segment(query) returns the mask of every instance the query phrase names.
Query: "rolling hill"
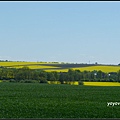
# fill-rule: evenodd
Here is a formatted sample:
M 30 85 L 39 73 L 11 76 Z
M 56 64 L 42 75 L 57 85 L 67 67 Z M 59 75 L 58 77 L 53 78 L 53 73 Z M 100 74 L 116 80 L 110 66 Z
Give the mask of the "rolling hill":
M 98 70 L 96 71 L 100 70 L 104 72 L 118 72 L 116 71 L 120 70 L 120 66 L 118 65 L 111 65 L 95 64 L 77 64 L 71 63 L 73 64 L 69 63 L 62 63 L 46 62 L 13 62 L 15 61 L 11 62 L 7 61 L 8 62 L 0 62 L 0 67 L 16 68 L 21 68 L 25 66 L 29 67 L 31 69 L 40 69 L 44 70 L 48 72 L 54 71 L 61 72 L 67 72 L 69 68 L 70 69 L 83 71 L 85 70 L 89 71 Z

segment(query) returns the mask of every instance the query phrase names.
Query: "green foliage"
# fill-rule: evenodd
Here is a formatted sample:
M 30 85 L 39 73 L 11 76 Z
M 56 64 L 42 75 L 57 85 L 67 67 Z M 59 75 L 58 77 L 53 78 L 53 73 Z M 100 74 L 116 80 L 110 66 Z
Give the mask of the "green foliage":
M 36 80 L 40 82 L 40 81 L 44 83 L 44 82 L 46 83 L 48 81 L 61 81 L 59 82 L 63 83 L 63 81 L 114 81 L 119 82 L 120 80 L 120 70 L 117 72 L 113 72 L 107 73 L 100 71 L 102 70 L 96 71 L 96 70 L 89 72 L 91 71 L 86 71 L 86 70 L 82 72 L 79 70 L 68 69 L 68 72 L 59 72 L 59 73 L 54 71 L 52 72 L 46 72 L 42 70 L 39 70 L 29 69 L 27 66 L 22 68 L 17 69 L 13 68 L 0 68 L 0 79 L 3 80 L 11 80 L 13 79 L 17 81 L 18 82 L 20 82 L 22 80 Z M 41 79 L 45 79 L 46 80 L 41 80 Z
M 47 83 L 47 80 L 43 77 L 40 78 L 40 83 Z
M 107 102 L 119 102 L 120 98 L 120 92 L 119 87 L 98 87 L 82 86 L 62 85 L 54 85 L 42 84 L 38 84 L 30 83 L 32 84 L 18 83 L 0 83 L 0 118 L 3 119 L 7 118 L 9 119 L 13 118 L 17 119 L 22 118 L 20 119 L 26 118 L 30 119 L 35 118 L 65 118 L 95 118 L 120 118 L 120 106 L 116 106 L 112 107 L 112 106 L 107 107 Z
M 85 84 L 81 81 L 79 81 L 79 85 L 83 85 Z
M 24 83 L 26 81 L 24 80 L 20 80 L 19 83 Z
M 60 81 L 62 85 L 63 83 L 66 79 L 65 80 L 66 75 L 65 77 L 64 73 L 60 73 L 59 81 Z
M 39 83 L 39 81 L 35 80 L 20 80 L 19 83 Z
M 10 82 L 10 80 L 2 80 L 2 82 Z
M 8 82 L 16 83 L 17 81 L 13 79 L 12 79 Z
M 38 81 L 34 80 L 24 80 L 24 83 L 38 83 Z

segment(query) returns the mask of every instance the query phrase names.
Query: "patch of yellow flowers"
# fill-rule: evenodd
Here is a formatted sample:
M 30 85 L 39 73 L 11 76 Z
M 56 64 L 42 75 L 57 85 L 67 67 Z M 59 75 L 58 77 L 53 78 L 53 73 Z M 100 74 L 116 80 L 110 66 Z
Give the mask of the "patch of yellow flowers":
M 85 86 L 120 86 L 120 83 L 118 82 L 83 82 Z
M 83 82 L 83 85 L 86 86 L 120 86 L 120 83 L 118 82 Z M 79 82 L 77 81 L 64 81 L 64 84 L 75 85 L 79 85 Z M 61 84 L 60 81 L 48 81 L 48 84 Z
M 79 85 L 79 82 L 77 81 L 70 81 L 72 82 L 68 81 L 67 82 L 65 81 L 64 80 L 64 84 L 77 85 Z M 59 81 L 48 81 L 48 84 L 61 84 L 61 82 Z
M 59 81 L 48 81 L 48 84 L 61 84 L 61 82 Z

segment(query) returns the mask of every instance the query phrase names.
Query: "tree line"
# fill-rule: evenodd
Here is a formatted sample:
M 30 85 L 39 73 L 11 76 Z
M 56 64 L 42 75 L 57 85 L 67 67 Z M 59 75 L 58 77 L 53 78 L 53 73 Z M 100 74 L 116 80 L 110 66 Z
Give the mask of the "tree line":
M 52 72 L 48 72 L 38 69 L 34 70 L 36 69 L 29 69 L 29 67 L 25 67 L 17 69 L 15 68 L 11 68 L 1 67 L 0 70 L 0 80 L 13 80 L 17 82 L 25 80 L 36 80 L 41 83 L 46 83 L 48 81 L 60 81 L 62 83 L 65 81 L 99 81 L 104 82 L 108 81 L 111 82 L 115 81 L 116 82 L 120 82 L 120 70 L 117 72 L 113 72 L 107 73 L 100 71 L 102 70 L 96 71 L 97 70 L 91 71 L 86 71 L 86 70 L 84 71 L 68 69 L 68 72 L 58 72 L 54 71 Z

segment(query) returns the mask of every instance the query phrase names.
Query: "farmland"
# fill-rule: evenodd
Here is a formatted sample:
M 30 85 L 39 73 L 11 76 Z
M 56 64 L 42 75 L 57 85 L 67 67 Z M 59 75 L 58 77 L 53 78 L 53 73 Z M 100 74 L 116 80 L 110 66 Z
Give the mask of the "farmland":
M 30 68 L 31 69 L 46 69 L 44 68 L 48 69 L 51 68 L 49 69 L 55 68 L 59 68 L 55 66 L 52 66 L 52 63 L 51 66 L 47 66 L 47 63 L 41 62 L 0 62 L 0 66 L 4 67 L 13 68 L 21 68 L 25 66 Z M 43 64 L 44 64 L 44 65 L 43 66 Z
M 84 86 L 76 85 L 78 86 L 71 85 L 67 85 L 63 84 L 59 85 L 32 83 L 26 84 L 28 83 L 7 83 L 1 82 L 0 85 L 0 118 L 120 118 L 120 105 L 116 106 L 107 106 L 107 102 L 120 102 L 120 92 L 119 87 L 104 87 L 88 86 Z
M 52 63 L 48 62 L 49 63 L 45 62 L 0 62 L 0 66 L 2 67 L 17 68 L 21 68 L 25 66 L 29 67 L 31 69 L 40 69 L 44 70 L 48 72 L 54 71 L 59 72 L 67 72 L 68 70 L 68 69 L 72 68 L 73 70 L 77 70 L 76 69 L 81 71 L 88 70 L 86 71 L 100 70 L 104 72 L 118 72 L 116 71 L 120 70 L 120 66 L 116 65 L 106 65 L 96 64 L 98 65 L 94 64 L 75 64 L 71 63 L 73 64 L 69 63 L 70 64 L 66 63 L 54 63 L 50 62 Z
M 87 86 L 120 86 L 120 83 L 118 82 L 84 82 L 84 85 Z
M 24 79 L 24 82 L 28 82 L 28 80 L 32 82 L 35 82 L 30 80 L 36 80 L 41 83 L 47 83 L 47 81 L 58 81 L 62 83 L 63 83 L 63 81 L 69 82 L 70 81 L 74 81 L 85 82 L 89 81 L 93 82 L 120 82 L 120 66 L 118 65 L 106 65 L 108 66 L 97 64 L 71 64 L 65 63 L 67 64 L 59 63 L 55 63 L 37 62 L 0 62 L 0 80 L 8 80 L 18 82 L 23 82 Z

